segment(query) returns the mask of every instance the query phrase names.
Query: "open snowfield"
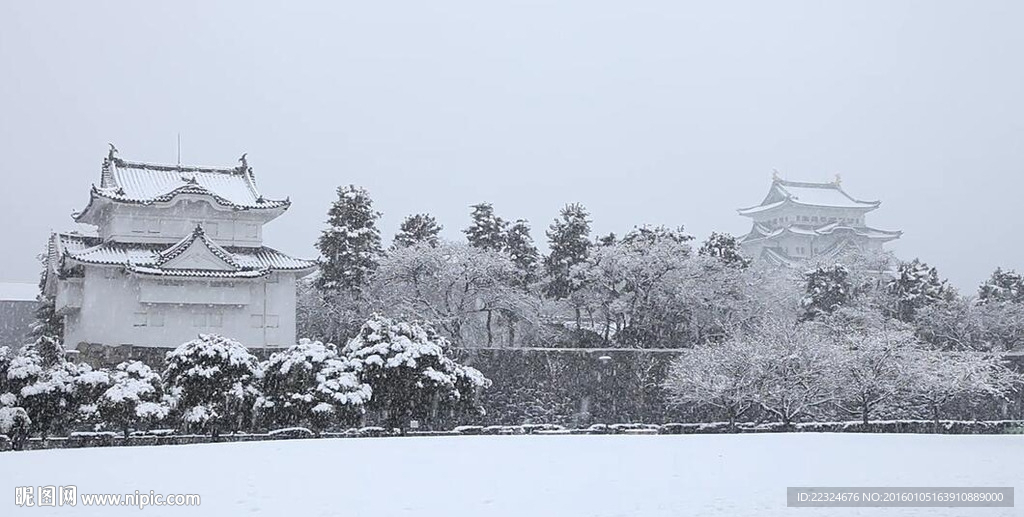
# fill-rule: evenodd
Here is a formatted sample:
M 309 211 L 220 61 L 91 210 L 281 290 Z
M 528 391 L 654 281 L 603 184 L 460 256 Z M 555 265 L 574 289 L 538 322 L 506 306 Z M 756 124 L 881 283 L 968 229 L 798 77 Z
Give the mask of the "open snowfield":
M 758 435 L 624 436 L 519 436 L 308 440 L 204 445 L 37 451 L 0 454 L 0 516 L 66 516 L 135 515 L 158 516 L 393 516 L 439 517 L 526 516 L 755 516 L 915 515 L 974 516 L 1019 515 L 1020 508 L 868 508 L 852 509 L 786 508 L 786 486 L 1016 486 L 1018 498 L 1024 485 L 1024 436 L 867 435 L 863 434 L 768 434 Z M 82 493 L 128 493 L 201 494 L 200 507 L 92 507 L 20 508 L 14 505 L 15 486 L 73 485 Z

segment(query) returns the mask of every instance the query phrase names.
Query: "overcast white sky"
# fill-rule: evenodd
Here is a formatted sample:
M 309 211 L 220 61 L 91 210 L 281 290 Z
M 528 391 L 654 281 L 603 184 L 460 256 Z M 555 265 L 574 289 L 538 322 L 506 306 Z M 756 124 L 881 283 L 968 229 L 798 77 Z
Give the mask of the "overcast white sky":
M 448 238 L 461 238 L 471 203 L 491 200 L 502 217 L 530 219 L 536 240 L 565 202 L 582 202 L 592 211 L 596 233 L 623 232 L 640 223 L 683 225 L 701 239 L 713 230 L 744 234 L 750 226 L 734 209 L 760 202 L 775 167 L 788 179 L 829 180 L 839 171 L 851 195 L 884 202 L 868 219 L 872 226 L 906 231 L 893 248 L 903 257 L 921 256 L 961 288 L 972 289 L 998 265 L 1024 270 L 1021 205 L 1024 170 L 1024 3 L 1020 2 L 610 2 L 278 2 L 175 2 L 0 2 L 0 219 L 0 281 L 35 281 L 39 269 L 35 259 L 50 231 L 72 229 L 71 212 L 84 207 L 110 141 L 125 159 L 173 163 L 180 131 L 183 163 L 232 166 L 245 151 L 266 195 L 293 199 L 293 208 L 267 228 L 267 244 L 309 258 L 337 185 L 352 183 L 368 187 L 384 217 L 382 227 L 388 241 L 404 215 L 425 210 L 440 218 Z

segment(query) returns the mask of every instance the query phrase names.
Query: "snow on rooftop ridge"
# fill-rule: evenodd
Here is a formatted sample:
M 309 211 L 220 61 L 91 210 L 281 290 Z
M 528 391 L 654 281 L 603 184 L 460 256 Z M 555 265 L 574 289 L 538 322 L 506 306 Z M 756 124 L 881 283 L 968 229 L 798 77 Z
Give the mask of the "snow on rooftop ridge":
M 245 154 L 239 159 L 240 165 L 233 167 L 207 167 L 183 165 L 169 165 L 127 161 L 116 156 L 117 149 L 111 146 L 110 154 L 104 159 L 99 186 L 93 185 L 89 206 L 73 215 L 77 222 L 89 222 L 92 218 L 90 212 L 97 198 L 126 203 L 149 204 L 160 202 L 169 202 L 179 195 L 191 195 L 212 196 L 219 205 L 240 209 L 287 209 L 290 204 L 289 199 L 275 200 L 266 198 L 259 192 L 252 168 L 248 165 Z
M 161 252 L 168 248 L 164 245 L 132 243 L 104 242 L 97 238 L 68 234 L 57 234 L 56 245 L 59 253 L 77 263 L 99 265 L 159 268 Z M 222 248 L 241 269 L 247 271 L 268 269 L 281 271 L 312 270 L 315 266 L 315 261 L 292 257 L 274 249 L 265 246 L 260 248 Z
M 6 283 L 0 282 L 0 301 L 16 301 L 35 302 L 39 293 L 39 286 L 35 283 Z
M 842 188 L 839 180 L 823 183 L 792 181 L 778 179 L 773 182 L 773 188 L 778 188 L 792 200 L 802 204 L 808 204 L 824 206 L 849 207 L 876 207 L 881 203 L 877 201 L 865 201 L 852 197 Z
M 784 180 L 775 173 L 768 195 L 757 205 L 737 210 L 741 215 L 750 216 L 775 209 L 791 203 L 799 205 L 832 208 L 848 208 L 866 210 L 873 210 L 880 205 L 881 201 L 866 201 L 855 198 L 847 193 L 841 186 L 841 181 L 837 174 L 835 181 L 827 182 L 815 182 Z
M 116 168 L 137 169 L 159 171 L 196 172 L 207 173 L 214 173 L 238 175 L 248 173 L 249 167 L 238 166 L 234 167 L 221 167 L 201 166 L 174 164 L 161 164 L 142 162 L 136 162 L 124 160 L 120 158 L 114 158 L 112 163 Z

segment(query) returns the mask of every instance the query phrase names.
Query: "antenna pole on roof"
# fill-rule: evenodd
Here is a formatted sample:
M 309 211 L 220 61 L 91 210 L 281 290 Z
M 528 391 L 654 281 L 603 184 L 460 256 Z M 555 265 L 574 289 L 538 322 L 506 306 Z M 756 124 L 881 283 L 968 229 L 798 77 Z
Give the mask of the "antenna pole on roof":
M 180 132 L 178 132 L 177 135 L 177 165 L 180 169 L 181 163 L 181 155 L 180 136 Z

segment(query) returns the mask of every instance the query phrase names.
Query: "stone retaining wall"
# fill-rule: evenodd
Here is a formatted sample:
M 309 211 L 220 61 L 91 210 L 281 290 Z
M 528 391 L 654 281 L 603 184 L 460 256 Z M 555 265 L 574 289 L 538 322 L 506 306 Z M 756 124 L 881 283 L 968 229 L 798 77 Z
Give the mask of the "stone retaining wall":
M 408 431 L 403 435 L 377 427 L 323 433 L 320 438 L 364 438 L 406 436 L 410 437 L 492 435 L 658 435 L 801 432 L 858 433 L 965 434 L 1024 434 L 1024 421 L 940 421 L 937 428 L 933 421 L 913 420 L 871 422 L 866 425 L 861 422 L 823 422 L 801 423 L 786 427 L 779 423 L 737 423 L 734 429 L 728 422 L 700 423 L 636 424 L 598 424 L 582 429 L 570 429 L 557 425 L 542 424 L 511 426 L 461 426 L 449 431 Z M 313 433 L 305 429 L 295 428 L 260 434 L 230 434 L 214 437 L 207 435 L 136 435 L 126 438 L 117 433 L 78 433 L 70 437 L 33 438 L 24 442 L 23 450 L 36 450 L 93 447 L 180 445 L 245 442 L 313 438 Z M 0 434 L 0 451 L 12 450 L 11 439 Z

